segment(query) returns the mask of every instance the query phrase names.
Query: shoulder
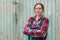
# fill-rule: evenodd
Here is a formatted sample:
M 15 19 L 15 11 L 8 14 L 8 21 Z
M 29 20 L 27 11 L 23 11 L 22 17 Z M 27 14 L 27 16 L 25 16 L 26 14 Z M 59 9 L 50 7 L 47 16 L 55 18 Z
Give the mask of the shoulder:
M 35 17 L 29 17 L 28 20 L 29 23 L 32 19 L 33 18 Z
M 46 16 L 44 20 L 44 21 L 49 23 L 49 20 Z
M 44 20 L 50 21 L 49 20 L 46 16 L 45 19 Z

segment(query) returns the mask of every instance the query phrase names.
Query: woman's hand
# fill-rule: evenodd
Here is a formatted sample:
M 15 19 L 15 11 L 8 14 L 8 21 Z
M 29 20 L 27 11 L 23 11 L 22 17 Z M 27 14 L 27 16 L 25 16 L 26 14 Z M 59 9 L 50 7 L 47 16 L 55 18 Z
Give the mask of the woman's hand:
M 40 32 L 42 30 L 37 30 L 37 32 Z
M 26 28 L 29 32 L 30 28 L 29 27 Z

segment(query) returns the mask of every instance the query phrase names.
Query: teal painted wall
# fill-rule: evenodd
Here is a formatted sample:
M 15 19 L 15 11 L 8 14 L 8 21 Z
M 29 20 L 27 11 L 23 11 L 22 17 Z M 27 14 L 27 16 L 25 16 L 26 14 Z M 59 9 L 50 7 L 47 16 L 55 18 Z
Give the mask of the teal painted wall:
M 60 3 L 59 5 L 60 1 L 60 0 L 56 0 L 56 40 L 60 40 Z
M 47 37 L 47 40 L 55 40 L 55 26 L 57 25 L 55 24 L 56 22 L 55 22 L 55 16 L 57 16 L 55 15 L 55 0 L 16 0 L 18 4 L 16 5 L 14 5 L 12 0 L 2 0 L 0 1 L 0 34 L 1 36 L 0 36 L 0 40 L 27 40 L 27 36 L 23 34 L 22 30 L 23 31 L 24 26 L 27 23 L 27 21 L 30 16 L 34 16 L 34 11 L 33 8 L 35 4 L 39 2 L 44 4 L 44 7 L 45 7 L 45 13 L 44 14 L 47 17 L 49 18 L 49 29 L 48 29 L 48 37 Z M 16 17 L 18 20 L 17 20 L 17 24 L 16 24 Z M 15 15 L 15 12 L 16 12 L 16 15 Z M 17 16 L 16 15 L 17 15 Z
M 14 40 L 15 35 L 14 37 L 15 28 L 13 23 L 13 19 L 14 7 L 12 3 L 12 0 L 0 0 L 0 40 Z

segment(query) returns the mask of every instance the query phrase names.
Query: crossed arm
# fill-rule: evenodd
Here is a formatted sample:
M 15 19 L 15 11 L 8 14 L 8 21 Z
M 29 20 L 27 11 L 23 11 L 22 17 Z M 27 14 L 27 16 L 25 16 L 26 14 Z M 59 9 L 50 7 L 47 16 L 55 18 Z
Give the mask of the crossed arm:
M 23 33 L 26 35 L 35 35 L 43 37 L 45 37 L 47 33 L 48 29 L 49 20 L 47 19 L 48 18 L 44 19 L 43 24 L 44 25 L 42 25 L 40 30 L 32 30 L 31 32 L 30 27 L 31 17 L 28 21 L 28 25 L 27 23 L 26 26 L 25 25 Z

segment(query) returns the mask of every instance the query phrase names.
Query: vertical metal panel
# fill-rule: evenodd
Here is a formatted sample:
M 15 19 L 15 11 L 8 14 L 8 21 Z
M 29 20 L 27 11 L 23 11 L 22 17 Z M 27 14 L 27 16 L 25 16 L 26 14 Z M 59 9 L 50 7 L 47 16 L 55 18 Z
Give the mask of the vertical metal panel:
M 55 6 L 55 0 L 52 0 L 52 35 L 51 33 L 52 37 L 52 40 L 55 40 L 55 34 L 56 22 L 56 16 L 55 9 L 56 11 Z M 53 17 L 53 15 L 54 15 L 54 16 Z
M 60 3 L 59 5 L 60 1 L 60 0 L 56 0 L 56 40 L 60 40 Z
M 13 19 L 12 21 L 13 17 L 14 16 L 12 16 L 14 12 L 13 3 L 12 5 L 12 0 L 0 0 L 0 9 L 1 7 L 0 12 L 0 16 L 1 14 L 0 19 L 0 33 L 1 37 L 0 35 L 0 40 L 14 40 L 14 28 L 16 27 L 13 27 Z
M 48 33 L 47 40 L 52 40 L 51 35 L 52 37 L 51 33 L 52 35 L 52 28 L 51 30 L 52 26 L 52 21 L 51 23 L 52 19 L 52 10 L 51 12 L 52 8 L 52 4 L 51 6 L 52 2 L 51 4 L 52 0 L 47 0 L 48 4 L 47 2 L 47 16 L 49 19 L 49 24 Z

